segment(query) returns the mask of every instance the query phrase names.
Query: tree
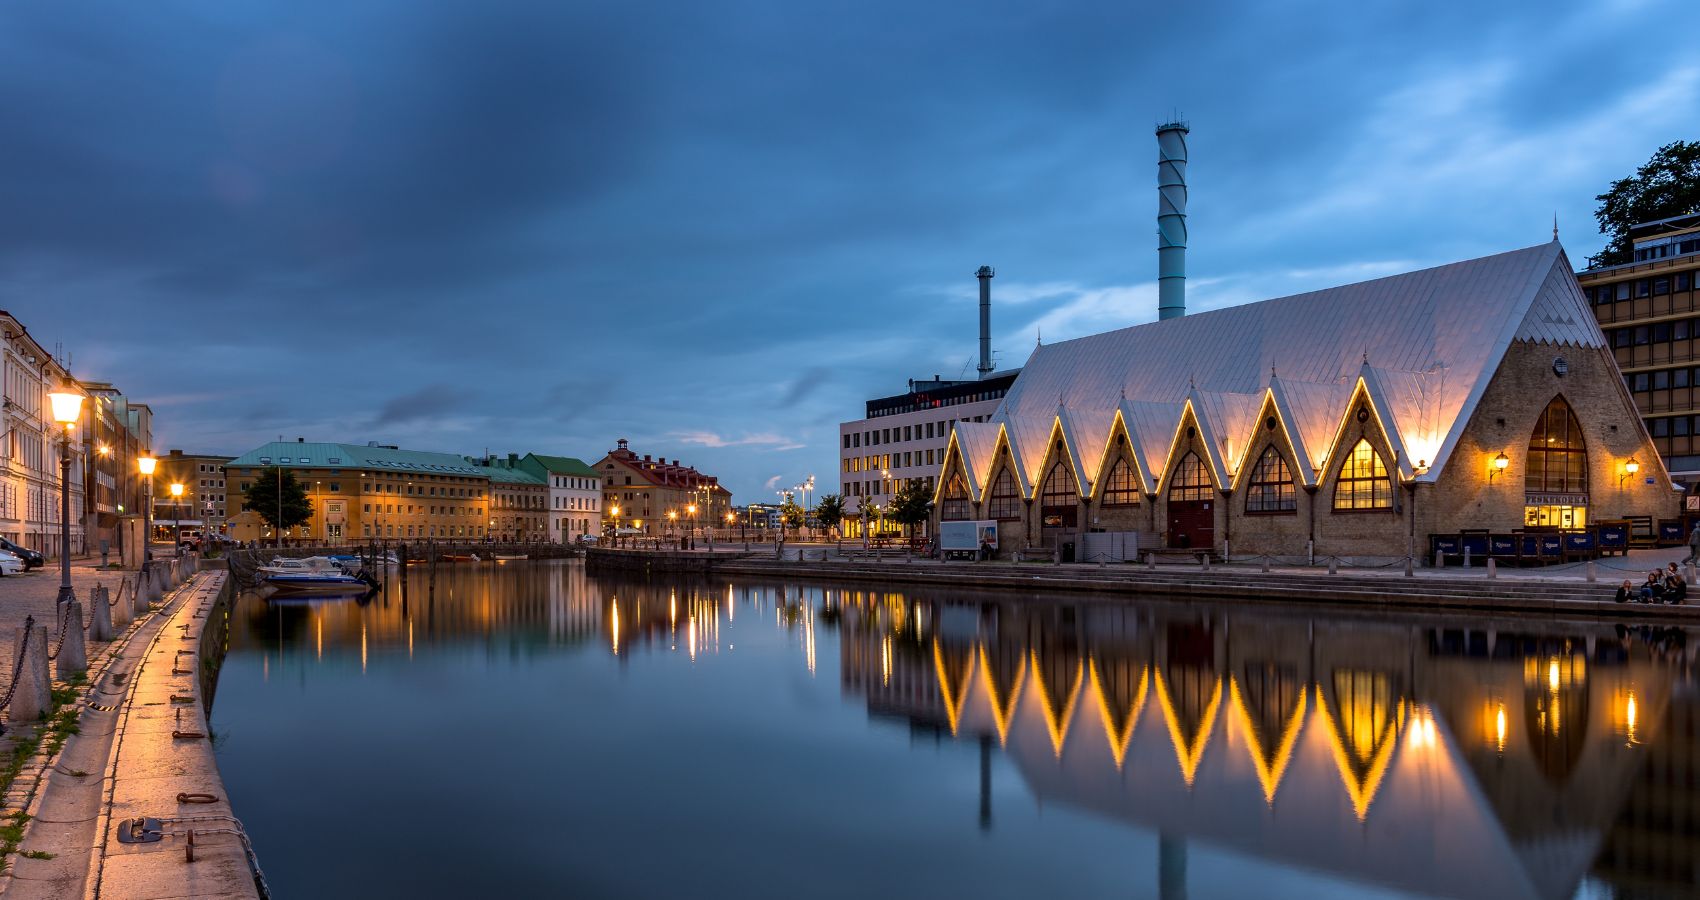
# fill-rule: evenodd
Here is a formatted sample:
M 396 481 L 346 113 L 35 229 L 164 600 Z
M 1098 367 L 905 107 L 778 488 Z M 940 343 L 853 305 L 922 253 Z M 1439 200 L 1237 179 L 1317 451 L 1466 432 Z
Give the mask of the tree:
M 804 524 L 806 516 L 804 509 L 796 503 L 792 497 L 787 495 L 780 507 L 782 525 L 786 526 L 794 530 L 801 529 Z
M 929 519 L 932 509 L 931 497 L 920 479 L 909 479 L 899 488 L 889 505 L 888 516 L 893 520 L 906 527 L 913 533 L 913 527 Z
M 1633 176 L 1614 181 L 1606 192 L 1595 197 L 1600 203 L 1595 213 L 1602 234 L 1608 237 L 1607 247 L 1593 260 L 1600 265 L 1615 265 L 1633 261 L 1630 229 L 1634 225 L 1700 211 L 1700 142 L 1677 141 L 1661 147 Z
M 309 521 L 312 516 L 312 509 L 305 487 L 289 472 L 283 472 L 280 488 L 277 468 L 262 469 L 243 497 L 243 509 L 253 510 L 280 535 L 284 531 Z
M 838 529 L 844 516 L 844 504 L 842 496 L 834 494 L 828 494 L 820 497 L 816 502 L 815 509 L 817 520 L 824 526 L 831 529 Z

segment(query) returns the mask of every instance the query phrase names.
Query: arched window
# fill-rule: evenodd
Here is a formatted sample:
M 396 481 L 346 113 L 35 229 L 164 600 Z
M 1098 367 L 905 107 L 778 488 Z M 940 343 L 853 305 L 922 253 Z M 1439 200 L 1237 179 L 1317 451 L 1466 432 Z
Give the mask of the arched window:
M 1192 501 L 1207 500 L 1211 498 L 1211 482 L 1207 471 L 1196 453 L 1190 451 L 1179 463 L 1171 476 L 1168 497 L 1169 501 Z
M 1116 462 L 1104 480 L 1102 502 L 1106 506 L 1117 506 L 1136 505 L 1140 503 L 1139 489 L 1133 466 L 1124 458 Z
M 1392 485 L 1383 461 L 1366 439 L 1360 439 L 1342 465 L 1335 489 L 1333 508 L 1337 510 L 1363 510 L 1390 509 L 1392 505 Z
M 1073 474 L 1066 461 L 1060 460 L 1052 466 L 1043 483 L 1041 501 L 1043 507 L 1071 507 L 1077 504 L 1080 499 Z
M 971 517 L 969 497 L 967 486 L 961 472 L 955 472 L 947 479 L 939 508 L 941 520 L 966 520 Z
M 1289 468 L 1274 446 L 1268 446 L 1260 456 L 1250 475 L 1246 497 L 1246 512 L 1251 513 L 1279 513 L 1296 511 L 1296 492 Z
M 1568 403 L 1560 397 L 1555 397 L 1539 417 L 1531 436 L 1527 457 L 1526 491 L 1532 493 L 1586 494 L 1587 490 L 1587 453 L 1580 425 Z
M 1008 468 L 1004 468 L 995 481 L 991 492 L 987 518 L 998 519 L 1019 519 L 1022 514 L 1022 499 L 1011 472 Z

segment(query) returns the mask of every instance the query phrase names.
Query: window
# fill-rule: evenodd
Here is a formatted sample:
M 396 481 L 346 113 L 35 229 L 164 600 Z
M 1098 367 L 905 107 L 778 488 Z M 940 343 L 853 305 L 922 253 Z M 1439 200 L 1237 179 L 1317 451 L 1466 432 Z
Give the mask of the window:
M 1636 392 L 1645 392 L 1650 390 L 1650 382 L 1648 373 L 1637 373 L 1633 375 L 1632 390 Z
M 1651 435 L 1654 437 L 1665 437 L 1669 436 L 1669 424 L 1670 420 L 1666 418 L 1655 418 L 1648 421 L 1651 423 Z
M 1211 499 L 1211 482 L 1208 473 L 1196 453 L 1189 452 L 1180 462 L 1171 475 L 1168 497 L 1169 501 L 1199 501 Z
M 1075 479 L 1066 461 L 1060 460 L 1053 465 L 1044 482 L 1041 494 L 1041 505 L 1047 507 L 1071 507 L 1078 503 L 1079 497 Z
M 1654 390 L 1665 390 L 1670 387 L 1669 380 L 1669 371 L 1661 370 L 1656 372 L 1652 373 L 1652 386 Z
M 1653 280 L 1652 294 L 1656 296 L 1663 295 L 1669 293 L 1670 279 L 1661 277 Z
M 1010 470 L 1006 467 L 1000 473 L 993 486 L 987 513 L 987 518 L 998 519 L 1019 519 L 1022 512 L 1022 499 L 1018 491 Z
M 1531 435 L 1527 458 L 1526 491 L 1533 493 L 1585 493 L 1587 489 L 1587 456 L 1584 439 L 1579 423 L 1569 405 L 1561 398 L 1554 398 L 1540 416 Z
M 1366 439 L 1360 439 L 1342 465 L 1335 489 L 1333 508 L 1337 510 L 1370 510 L 1391 508 L 1392 486 L 1384 463 Z
M 940 509 L 941 520 L 965 520 L 970 518 L 968 490 L 960 472 L 953 474 L 947 481 L 941 498 Z
M 1138 486 L 1133 467 L 1124 458 L 1117 461 L 1105 479 L 1102 503 L 1107 506 L 1118 506 L 1137 505 L 1140 501 Z
M 1639 279 L 1634 282 L 1634 294 L 1636 298 L 1644 298 L 1649 296 L 1649 283 L 1648 279 Z
M 1661 323 L 1653 326 L 1653 332 L 1652 339 L 1654 343 L 1666 343 L 1670 341 L 1671 337 L 1671 326 L 1667 323 Z
M 1626 281 L 1615 284 L 1616 291 L 1615 296 L 1617 301 L 1624 301 L 1630 299 L 1630 283 Z
M 1634 330 L 1634 343 L 1637 345 L 1644 345 L 1649 343 L 1649 330 L 1647 326 L 1637 326 Z
M 1296 511 L 1296 492 L 1289 468 L 1284 459 L 1271 445 L 1260 456 L 1250 476 L 1245 509 L 1249 513 L 1275 513 Z

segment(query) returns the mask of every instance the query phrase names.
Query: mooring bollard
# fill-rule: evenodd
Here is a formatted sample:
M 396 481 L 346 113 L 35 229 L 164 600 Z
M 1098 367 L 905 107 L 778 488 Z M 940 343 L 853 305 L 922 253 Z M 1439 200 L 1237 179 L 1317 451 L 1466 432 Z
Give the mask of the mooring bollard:
M 1436 550 L 1435 555 L 1434 567 L 1438 569 L 1444 568 L 1444 555 L 1443 551 Z
M 1467 569 L 1472 568 L 1472 555 L 1470 547 L 1466 546 L 1463 552 L 1463 567 Z
M 1403 573 L 1405 577 L 1414 577 L 1414 558 L 1408 555 L 1404 558 L 1404 569 Z
M 1595 560 L 1588 560 L 1585 565 L 1585 574 L 1587 583 L 1596 583 L 1597 579 L 1597 569 Z
M 1337 567 L 1337 558 L 1330 556 L 1328 562 L 1328 566 L 1327 571 L 1329 575 L 1336 575 L 1338 570 Z
M 1148 552 L 1146 558 L 1148 570 L 1155 571 L 1156 567 L 1156 561 L 1154 552 Z
M 151 603 L 162 601 L 164 589 L 162 583 L 163 575 L 158 568 L 152 568 L 145 574 L 145 590 L 138 590 L 135 595 L 135 619 L 146 613 Z
M 110 642 L 115 635 L 113 624 L 109 589 L 103 585 L 97 584 L 90 593 L 90 605 L 89 640 L 99 642 Z
M 1208 552 L 1199 556 L 1201 571 L 1209 571 L 1210 567 L 1210 560 Z
M 50 694 L 51 684 L 48 674 L 47 645 L 48 635 L 46 626 L 36 625 L 32 617 L 26 617 L 24 628 L 20 630 L 14 655 L 15 661 L 21 657 L 16 682 L 8 709 L 8 718 L 14 722 L 38 721 L 50 708 Z
M 1270 557 L 1266 554 L 1262 556 L 1261 567 L 1261 572 L 1268 573 L 1271 571 L 1271 564 Z
M 1696 566 L 1692 563 L 1685 565 L 1685 581 L 1690 584 L 1695 583 L 1697 577 Z
M 81 602 L 73 599 L 61 606 L 63 637 L 55 660 L 57 677 L 62 681 L 87 670 L 87 656 Z
M 1497 564 L 1496 560 L 1490 557 L 1487 561 L 1486 566 L 1486 577 L 1492 579 L 1497 577 Z

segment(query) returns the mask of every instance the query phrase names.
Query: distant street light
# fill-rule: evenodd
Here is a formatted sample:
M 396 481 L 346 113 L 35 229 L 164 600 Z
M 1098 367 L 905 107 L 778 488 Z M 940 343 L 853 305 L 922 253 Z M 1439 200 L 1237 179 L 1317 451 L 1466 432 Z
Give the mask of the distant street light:
M 57 598 L 57 603 L 66 603 L 75 599 L 70 577 L 70 490 L 69 479 L 71 432 L 80 416 L 83 396 L 67 376 L 61 383 L 58 389 L 49 394 L 53 419 L 62 426 L 60 471 L 61 479 L 61 583 Z

